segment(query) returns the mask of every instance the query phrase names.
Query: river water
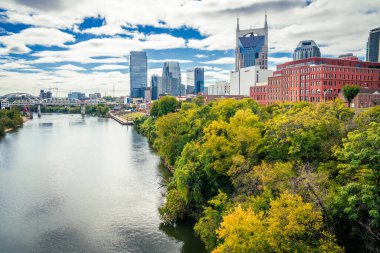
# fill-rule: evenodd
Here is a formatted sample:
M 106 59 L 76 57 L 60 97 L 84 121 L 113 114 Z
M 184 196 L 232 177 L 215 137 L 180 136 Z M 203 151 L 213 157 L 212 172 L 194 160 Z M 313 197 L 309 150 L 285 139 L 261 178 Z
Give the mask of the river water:
M 164 200 L 164 188 L 159 185 L 168 174 L 160 163 L 160 159 L 151 151 L 146 138 L 136 133 L 132 127 L 122 126 L 112 120 L 93 117 L 83 118 L 79 115 L 45 114 L 40 119 L 36 118 L 25 123 L 21 129 L 7 134 L 0 139 L 0 253 L 49 252 L 79 253 L 96 252 L 180 252 L 191 253 L 204 252 L 202 245 L 194 236 L 191 223 L 183 223 L 173 227 L 162 226 L 157 210 Z

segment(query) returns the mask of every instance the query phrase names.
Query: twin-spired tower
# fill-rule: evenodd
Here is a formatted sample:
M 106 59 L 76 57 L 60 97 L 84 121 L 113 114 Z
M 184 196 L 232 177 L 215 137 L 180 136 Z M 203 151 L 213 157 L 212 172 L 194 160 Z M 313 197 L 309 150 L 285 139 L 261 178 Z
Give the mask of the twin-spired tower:
M 235 71 L 238 71 L 242 68 L 253 66 L 258 66 L 262 69 L 268 69 L 268 33 L 267 16 L 265 13 L 265 22 L 263 28 L 249 29 L 245 29 L 241 30 L 239 26 L 239 16 L 237 19 L 236 38 L 235 61 Z

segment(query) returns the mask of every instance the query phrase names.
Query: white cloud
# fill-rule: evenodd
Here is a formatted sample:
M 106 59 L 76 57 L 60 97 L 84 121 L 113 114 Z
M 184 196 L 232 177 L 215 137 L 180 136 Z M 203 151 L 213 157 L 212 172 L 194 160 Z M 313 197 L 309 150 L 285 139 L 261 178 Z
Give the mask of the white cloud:
M 185 46 L 185 40 L 182 38 L 178 38 L 168 34 L 153 34 L 144 36 L 143 40 L 127 38 L 97 38 L 77 43 L 72 45 L 66 46 L 67 50 L 55 51 L 43 51 L 34 53 L 31 55 L 39 58 L 33 61 L 35 63 L 72 62 L 88 63 L 105 62 L 105 59 L 96 59 L 96 57 L 107 57 L 107 63 L 113 63 L 120 62 L 119 59 L 126 59 L 127 55 L 129 55 L 130 51 L 136 50 L 157 49 L 180 48 Z
M 163 63 L 167 61 L 175 61 L 181 63 L 190 63 L 193 61 L 189 60 L 173 59 L 148 59 L 148 62 L 153 63 Z
M 115 70 L 128 69 L 129 67 L 124 65 L 110 64 L 106 64 L 104 65 L 98 66 L 93 68 L 93 70 Z
M 313 39 L 321 46 L 322 55 L 336 56 L 343 53 L 352 52 L 362 58 L 365 54 L 365 48 L 369 30 L 379 26 L 380 1 L 370 0 L 347 0 L 343 1 L 317 0 L 306 6 L 304 0 L 273 1 L 253 0 L 218 0 L 198 1 L 176 0 L 152 0 L 126 1 L 108 0 L 105 5 L 103 0 L 18 1 L 8 0 L 0 2 L 0 8 L 5 9 L 0 22 L 5 22 L 31 25 L 32 27 L 15 34 L 8 34 L 0 37 L 0 42 L 6 47 L 0 47 L 0 54 L 7 55 L 11 52 L 16 53 L 29 53 L 37 59 L 24 64 L 72 62 L 83 63 L 116 64 L 122 65 L 128 62 L 127 57 L 131 50 L 154 50 L 184 48 L 191 48 L 207 50 L 230 50 L 235 48 L 236 13 L 240 13 L 240 28 L 262 27 L 264 20 L 264 10 L 268 12 L 270 54 L 292 52 L 300 40 Z M 177 28 L 186 27 L 198 30 L 206 38 L 185 40 L 168 34 L 144 34 L 134 31 L 125 31 L 123 27 L 135 28 L 139 25 L 167 28 Z M 71 82 L 83 88 L 87 87 L 82 82 L 90 82 L 101 87 L 107 86 L 106 74 L 114 73 L 114 71 L 108 72 L 80 73 L 76 75 L 76 71 L 56 73 L 68 75 L 67 81 L 62 79 L 56 80 L 69 88 Z M 34 73 L 18 73 L 9 70 L 4 77 L 0 77 L 1 89 L 19 87 L 26 80 L 31 80 L 31 87 L 44 82 Z M 80 31 L 79 26 L 85 17 L 99 17 L 103 17 L 106 21 L 103 26 Z M 74 42 L 73 36 L 58 29 L 67 29 L 74 32 L 97 35 L 106 38 L 96 38 L 68 45 L 68 42 Z M 225 69 L 209 69 L 206 74 L 207 80 L 230 79 Z M 59 51 L 47 50 L 30 52 L 29 45 L 57 46 L 66 48 Z M 210 61 L 206 61 L 202 64 L 234 64 L 232 56 Z M 270 64 L 278 64 L 291 59 L 286 57 L 270 58 Z M 194 52 L 194 56 L 201 59 L 208 54 Z M 43 73 L 38 74 L 53 81 L 59 76 L 52 77 Z M 177 56 L 165 56 L 189 61 L 181 54 Z M 121 38 L 120 34 L 129 34 L 132 38 Z M 123 82 L 129 81 L 128 76 L 123 76 Z M 161 75 L 162 69 L 154 69 Z M 93 81 L 95 77 L 101 79 Z
M 85 68 L 70 64 L 65 64 L 67 65 L 63 65 L 55 68 L 55 69 L 60 70 L 78 71 L 82 71 L 86 70 Z
M 17 69 L 33 69 L 34 67 L 30 65 L 18 62 L 7 62 L 9 63 L 5 63 L 0 65 L 0 69 L 8 70 Z
M 195 57 L 198 58 L 206 58 L 209 56 L 202 54 L 196 54 Z
M 234 64 L 235 62 L 235 58 L 233 57 L 225 57 L 221 58 L 214 60 L 203 62 L 201 63 L 206 64 Z
M 54 28 L 29 28 L 23 30 L 19 33 L 0 37 L 0 43 L 5 44 L 5 52 L 10 53 L 18 54 L 29 53 L 31 50 L 26 46 L 29 45 L 54 46 L 58 46 L 65 47 L 64 43 L 68 42 L 72 42 L 76 39 L 70 34 L 66 33 Z

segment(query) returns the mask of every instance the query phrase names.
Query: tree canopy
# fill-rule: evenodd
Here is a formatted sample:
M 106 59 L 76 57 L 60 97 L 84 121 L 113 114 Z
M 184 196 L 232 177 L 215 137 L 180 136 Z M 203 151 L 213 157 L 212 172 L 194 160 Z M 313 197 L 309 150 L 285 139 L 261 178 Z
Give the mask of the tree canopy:
M 154 147 L 173 173 L 167 187 L 166 203 L 160 208 L 161 219 L 166 223 L 172 224 L 181 219 L 190 218 L 196 220 L 195 231 L 205 244 L 207 250 L 215 252 L 343 252 L 358 252 L 363 249 L 369 252 L 376 252 L 379 247 L 380 212 L 379 163 L 380 106 L 356 113 L 340 100 L 317 104 L 304 102 L 275 104 L 268 106 L 261 106 L 251 99 L 221 99 L 206 104 L 202 99 L 195 99 L 191 102 L 176 103 L 168 97 L 166 114 L 159 113 L 161 104 L 156 102 L 151 117 L 141 119 L 136 125 L 138 131 L 149 137 Z

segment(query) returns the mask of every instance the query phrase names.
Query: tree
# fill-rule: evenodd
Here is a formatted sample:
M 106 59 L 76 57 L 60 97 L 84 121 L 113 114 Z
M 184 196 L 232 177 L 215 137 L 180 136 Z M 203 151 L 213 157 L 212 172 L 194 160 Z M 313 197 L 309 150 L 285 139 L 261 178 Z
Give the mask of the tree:
M 360 86 L 352 85 L 344 85 L 343 88 L 343 96 L 347 99 L 349 107 L 352 101 L 356 96 L 359 92 L 360 90 Z
M 250 208 L 244 209 L 239 205 L 230 213 L 224 217 L 220 227 L 217 231 L 218 236 L 221 242 L 212 253 L 237 252 L 330 252 L 343 252 L 342 248 L 337 245 L 333 236 L 322 229 L 322 216 L 320 212 L 313 210 L 313 206 L 309 203 L 305 203 L 300 196 L 291 194 L 285 192 L 277 199 L 271 201 L 269 212 L 255 212 Z
M 217 236 L 216 231 L 219 227 L 223 216 L 228 209 L 230 205 L 230 201 L 228 195 L 222 192 L 219 193 L 219 194 L 209 201 L 207 206 L 204 209 L 201 217 L 195 225 L 194 228 L 195 233 L 199 236 L 204 243 L 208 251 L 211 251 L 217 244 Z
M 170 113 L 157 119 L 156 124 L 156 137 L 154 142 L 154 146 L 157 150 L 160 155 L 165 161 L 169 166 L 173 166 L 177 157 L 181 154 L 182 150 L 186 143 L 190 141 L 190 137 L 189 134 L 190 130 L 190 126 L 187 119 L 178 113 Z
M 374 245 L 379 245 L 380 238 L 378 232 L 380 228 L 380 152 L 380 123 L 371 122 L 365 131 L 356 130 L 348 134 L 347 138 L 343 139 L 343 146 L 336 148 L 335 155 L 340 163 L 338 166 L 339 172 L 338 180 L 342 184 L 337 188 L 336 193 L 332 197 L 332 211 L 339 225 L 336 228 L 341 231 L 343 226 L 346 232 L 341 235 L 341 239 L 349 243 L 352 248 L 357 250 L 361 247 L 365 247 L 368 252 L 377 252 Z
M 157 101 L 153 102 L 152 109 L 151 107 L 150 115 L 156 117 L 160 117 L 169 113 L 174 112 L 175 112 L 176 109 L 179 108 L 179 104 L 176 98 L 175 98 L 171 96 L 164 96 L 164 97 L 160 99 Z

